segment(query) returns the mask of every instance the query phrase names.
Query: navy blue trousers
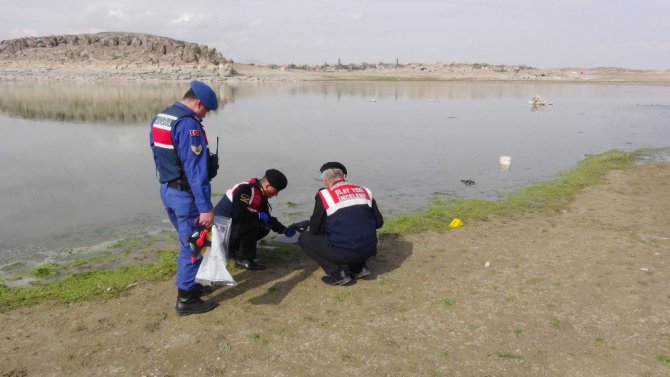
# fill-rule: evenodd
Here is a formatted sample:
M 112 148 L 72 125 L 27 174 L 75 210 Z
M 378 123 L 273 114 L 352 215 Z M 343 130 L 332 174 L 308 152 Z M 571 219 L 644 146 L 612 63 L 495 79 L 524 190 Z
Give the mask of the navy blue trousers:
M 303 252 L 318 263 L 327 274 L 332 274 L 340 269 L 344 269 L 355 273 L 359 272 L 369 258 L 376 254 L 376 250 L 365 252 L 354 251 L 330 247 L 326 238 L 323 234 L 316 235 L 306 231 L 300 234 L 298 242 Z

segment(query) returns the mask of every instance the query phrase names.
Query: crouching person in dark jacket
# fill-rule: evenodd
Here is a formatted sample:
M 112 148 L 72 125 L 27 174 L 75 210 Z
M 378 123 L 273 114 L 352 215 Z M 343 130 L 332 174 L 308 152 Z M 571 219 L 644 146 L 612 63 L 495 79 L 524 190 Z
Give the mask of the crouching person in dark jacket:
M 266 236 L 270 230 L 291 237 L 295 235 L 295 229 L 288 229 L 275 218 L 271 216 L 271 207 L 268 203 L 268 199 L 278 195 L 287 185 L 287 179 L 284 174 L 275 169 L 268 169 L 262 179 L 253 178 L 247 181 L 241 182 L 229 189 L 214 209 L 214 214 L 231 218 L 232 222 L 229 243 L 229 255 L 234 258 L 236 267 L 248 270 L 264 270 L 265 266 L 256 262 L 257 241 Z
M 319 263 L 327 275 L 322 278 L 323 282 L 330 285 L 345 285 L 353 279 L 362 278 L 370 273 L 365 262 L 377 252 L 377 239 L 376 230 L 383 226 L 383 218 L 369 189 L 346 181 L 346 168 L 338 162 L 328 162 L 321 167 L 321 178 L 326 187 L 318 191 L 315 200 L 315 205 L 308 231 L 300 233 L 299 244 L 304 253 Z

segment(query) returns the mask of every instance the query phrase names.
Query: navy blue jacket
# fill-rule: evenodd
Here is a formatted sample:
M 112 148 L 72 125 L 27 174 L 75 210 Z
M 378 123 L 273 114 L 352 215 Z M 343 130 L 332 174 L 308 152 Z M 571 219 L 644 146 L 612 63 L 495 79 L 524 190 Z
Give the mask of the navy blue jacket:
M 309 231 L 314 234 L 324 234 L 330 247 L 344 249 L 368 255 L 376 252 L 377 241 L 376 230 L 383 226 L 383 218 L 372 195 L 370 190 L 364 187 L 352 184 L 344 180 L 336 181 L 330 188 L 321 189 L 316 195 L 314 211 L 310 219 Z
M 176 102 L 175 104 L 165 109 L 152 120 L 152 126 L 150 134 L 150 142 L 159 176 L 159 182 L 165 183 L 178 179 L 186 179 L 190 187 L 195 200 L 196 207 L 201 214 L 211 211 L 213 207 L 210 199 L 211 195 L 211 188 L 208 176 L 208 159 L 209 153 L 206 135 L 200 121 L 202 120 L 196 113 L 180 102 Z

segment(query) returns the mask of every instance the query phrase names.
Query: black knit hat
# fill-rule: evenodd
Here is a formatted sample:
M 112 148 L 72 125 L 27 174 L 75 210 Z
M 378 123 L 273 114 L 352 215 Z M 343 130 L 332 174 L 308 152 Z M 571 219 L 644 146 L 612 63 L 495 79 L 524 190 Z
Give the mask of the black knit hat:
M 345 176 L 347 173 L 347 171 L 346 167 L 342 164 L 338 162 L 327 162 L 321 166 L 320 171 L 322 174 L 325 170 L 332 169 L 338 169 L 342 171 Z
M 283 190 L 287 185 L 287 178 L 283 173 L 278 170 L 274 169 L 269 169 L 265 171 L 265 176 L 270 185 L 271 185 L 279 191 Z

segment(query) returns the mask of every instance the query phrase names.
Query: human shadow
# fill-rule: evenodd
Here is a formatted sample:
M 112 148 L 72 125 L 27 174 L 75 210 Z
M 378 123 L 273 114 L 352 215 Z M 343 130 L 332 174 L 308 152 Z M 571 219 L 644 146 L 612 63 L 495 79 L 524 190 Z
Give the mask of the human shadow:
M 250 303 L 257 305 L 278 305 L 296 285 L 304 280 L 320 267 L 314 261 L 308 261 L 302 265 L 305 266 L 300 270 L 294 270 L 293 276 L 285 280 L 276 281 L 266 292 L 249 300 Z
M 371 274 L 364 278 L 367 280 L 373 280 L 380 276 L 390 272 L 401 267 L 405 260 L 412 255 L 414 245 L 410 242 L 402 240 L 399 234 L 393 233 L 386 233 L 379 236 L 379 241 L 377 254 L 368 260 L 367 264 Z
M 282 261 L 282 258 L 273 257 L 273 251 L 259 250 L 259 257 L 264 261 L 269 262 L 267 265 L 268 269 L 261 271 L 250 271 L 235 269 L 231 272 L 238 285 L 228 287 L 217 287 L 210 299 L 216 302 L 225 301 L 269 283 L 275 283 L 262 293 L 250 299 L 249 302 L 255 305 L 277 305 L 301 282 L 305 280 L 314 272 L 321 269 L 316 262 L 307 258 L 296 244 L 283 247 L 283 258 L 290 257 L 290 261 Z M 413 244 L 403 240 L 396 234 L 384 234 L 380 236 L 377 254 L 368 260 L 367 266 L 372 273 L 363 279 L 368 280 L 373 280 L 396 269 L 401 267 L 405 260 L 412 255 Z M 355 280 L 349 284 L 356 284 Z
M 313 263 L 302 253 L 297 244 L 283 245 L 280 251 L 272 250 L 276 245 L 268 241 L 268 248 L 258 248 L 258 260 L 266 265 L 267 269 L 260 271 L 251 271 L 243 270 L 233 267 L 229 269 L 237 284 L 229 287 L 215 287 L 214 293 L 209 299 L 218 302 L 225 301 L 272 282 L 276 282 L 259 296 L 249 299 L 252 304 L 279 304 L 296 285 L 308 277 L 318 266 Z

